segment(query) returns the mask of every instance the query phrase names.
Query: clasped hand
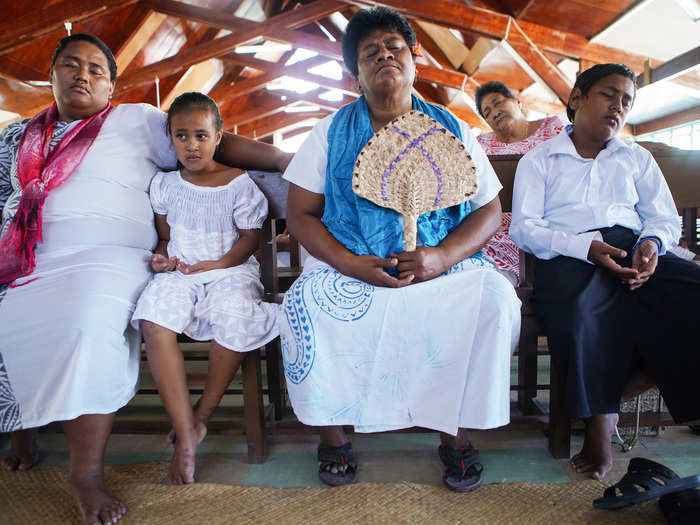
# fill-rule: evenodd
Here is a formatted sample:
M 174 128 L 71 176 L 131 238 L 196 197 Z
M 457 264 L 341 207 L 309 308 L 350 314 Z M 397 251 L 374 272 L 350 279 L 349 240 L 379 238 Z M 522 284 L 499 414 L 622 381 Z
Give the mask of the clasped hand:
M 645 241 L 638 245 L 633 255 L 631 267 L 625 267 L 617 263 L 613 258 L 623 258 L 627 256 L 627 252 L 602 241 L 593 240 L 589 248 L 588 258 L 591 262 L 607 269 L 617 276 L 621 281 L 629 286 L 631 291 L 637 289 L 647 282 L 655 270 L 658 262 L 657 244 L 651 240 Z
M 392 253 L 386 258 L 368 255 L 357 256 L 352 255 L 345 267 L 341 269 L 342 273 L 376 286 L 399 288 L 410 284 L 429 280 L 443 273 L 446 269 L 443 255 L 441 249 L 422 246 L 411 252 Z M 399 277 L 394 277 L 385 272 L 383 268 L 396 268 Z

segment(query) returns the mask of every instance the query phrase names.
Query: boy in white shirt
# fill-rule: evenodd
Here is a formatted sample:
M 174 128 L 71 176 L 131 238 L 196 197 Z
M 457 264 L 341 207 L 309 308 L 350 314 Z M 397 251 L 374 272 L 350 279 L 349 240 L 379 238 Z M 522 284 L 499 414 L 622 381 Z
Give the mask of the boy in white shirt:
M 633 105 L 635 94 L 634 73 L 622 64 L 599 64 L 582 73 L 575 82 L 566 111 L 573 125 L 559 135 L 531 150 L 519 162 L 514 188 L 511 234 L 518 247 L 537 256 L 534 307 L 543 320 L 554 364 L 565 378 L 567 411 L 571 417 L 585 419 L 586 431 L 583 449 L 570 460 L 578 472 L 590 472 L 594 479 L 602 479 L 612 467 L 610 436 L 616 423 L 621 396 L 639 392 L 650 385 L 640 378 L 647 377 L 658 386 L 672 415 L 678 423 L 700 419 L 699 391 L 697 386 L 700 364 L 694 326 L 700 292 L 700 267 L 666 252 L 680 236 L 680 220 L 666 181 L 650 153 L 636 144 L 616 137 Z

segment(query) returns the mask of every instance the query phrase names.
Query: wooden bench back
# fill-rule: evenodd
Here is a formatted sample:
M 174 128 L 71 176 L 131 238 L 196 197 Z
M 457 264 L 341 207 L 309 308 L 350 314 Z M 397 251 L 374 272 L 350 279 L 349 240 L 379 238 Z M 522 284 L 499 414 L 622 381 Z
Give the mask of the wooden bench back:
M 673 150 L 669 151 L 653 152 L 654 157 L 666 179 L 678 209 L 700 207 L 700 151 Z M 488 158 L 503 186 L 500 196 L 503 211 L 511 211 L 513 184 L 516 170 L 520 155 L 493 155 Z
M 698 250 L 697 224 L 697 210 L 700 206 L 700 151 L 696 150 L 691 151 L 672 148 L 667 148 L 657 145 L 646 143 L 644 147 L 648 145 L 668 184 L 678 210 L 682 214 L 684 222 L 684 237 L 690 249 Z M 514 178 L 520 155 L 492 155 L 489 159 L 503 187 L 499 195 L 503 212 L 511 211 Z

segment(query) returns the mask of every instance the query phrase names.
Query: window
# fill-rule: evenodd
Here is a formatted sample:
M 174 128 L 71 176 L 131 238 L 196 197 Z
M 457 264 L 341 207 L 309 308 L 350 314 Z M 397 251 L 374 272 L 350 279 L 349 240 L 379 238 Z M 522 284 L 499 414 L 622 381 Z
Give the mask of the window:
M 689 150 L 700 150 L 700 120 L 671 128 L 637 136 L 635 138 L 636 141 L 643 141 L 660 142 L 677 148 Z

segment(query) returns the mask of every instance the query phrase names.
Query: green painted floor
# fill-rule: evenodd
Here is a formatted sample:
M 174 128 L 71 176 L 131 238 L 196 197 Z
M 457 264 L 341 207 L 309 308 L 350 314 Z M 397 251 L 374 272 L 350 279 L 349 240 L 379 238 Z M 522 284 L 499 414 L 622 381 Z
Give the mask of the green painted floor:
M 246 446 L 244 436 L 207 435 L 199 450 L 196 477 L 198 481 L 228 484 L 273 487 L 321 487 L 316 471 L 315 451 L 318 441 L 313 433 L 297 435 L 270 436 L 268 457 L 263 464 L 249 465 L 246 461 Z M 554 460 L 547 451 L 545 437 L 536 425 L 514 425 L 505 429 L 473 432 L 472 439 L 481 452 L 485 483 L 508 482 L 539 482 L 560 483 L 586 478 L 570 470 L 567 460 Z M 442 466 L 437 456 L 438 437 L 437 433 L 386 433 L 382 434 L 356 434 L 352 436 L 359 467 L 359 480 L 367 482 L 392 482 L 405 481 L 435 485 L 441 484 Z M 612 482 L 618 480 L 626 470 L 629 459 L 635 456 L 642 456 L 665 464 L 682 476 L 700 474 L 700 436 L 692 434 L 687 427 L 669 427 L 658 437 L 643 437 L 631 453 L 623 453 L 614 445 L 614 467 L 607 479 Z M 172 450 L 167 444 L 163 435 L 112 434 L 105 461 L 111 465 L 169 459 Z M 39 443 L 42 454 L 41 465 L 68 465 L 67 443 L 62 433 L 39 433 Z M 580 435 L 572 438 L 572 451 L 577 451 L 582 441 Z M 9 446 L 7 438 L 2 438 L 0 449 L 6 450 Z
M 311 429 L 306 434 L 272 434 L 268 441 L 268 456 L 263 464 L 248 465 L 245 437 L 241 435 L 208 435 L 199 447 L 196 477 L 198 481 L 228 484 L 273 487 L 323 487 L 317 476 L 316 450 L 318 439 Z M 546 418 L 532 417 L 497 430 L 472 432 L 471 438 L 481 455 L 485 483 L 508 482 L 537 482 L 560 483 L 587 478 L 572 471 L 567 460 L 556 460 L 549 454 L 543 429 Z M 440 486 L 443 468 L 437 456 L 438 433 L 406 433 L 352 434 L 353 446 L 359 465 L 358 480 L 366 482 L 391 482 L 406 481 Z M 619 446 L 613 445 L 614 467 L 606 480 L 615 482 L 625 473 L 630 457 L 642 456 L 665 464 L 682 476 L 700 474 L 700 435 L 695 435 L 685 426 L 668 427 L 657 436 L 643 436 L 631 452 L 623 453 Z M 168 460 L 172 452 L 164 435 L 115 434 L 110 437 L 106 458 L 108 465 Z M 64 436 L 53 428 L 53 432 L 40 432 L 41 465 L 68 466 L 67 444 Z M 540 356 L 537 379 L 540 384 L 549 382 L 548 357 Z M 582 443 L 582 435 L 572 436 L 572 453 L 578 452 Z M 7 435 L 0 435 L 0 454 L 10 447 Z M 547 391 L 541 391 L 537 401 L 546 406 L 548 401 Z M 512 413 L 516 417 L 515 393 L 511 393 Z M 237 405 L 241 402 L 239 396 L 223 400 Z M 147 402 L 160 404 L 156 395 Z M 517 371 L 514 358 L 513 376 Z

